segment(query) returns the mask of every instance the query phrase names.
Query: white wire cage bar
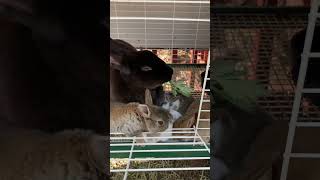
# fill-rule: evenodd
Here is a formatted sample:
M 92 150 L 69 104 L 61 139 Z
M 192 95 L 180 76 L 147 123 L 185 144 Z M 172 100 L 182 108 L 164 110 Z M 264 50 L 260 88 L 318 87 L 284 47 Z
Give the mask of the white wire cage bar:
M 173 128 L 171 132 L 163 132 L 164 136 L 148 137 L 149 136 L 139 137 L 126 137 L 120 133 L 110 133 L 110 143 L 110 163 L 118 161 L 126 161 L 126 167 L 113 168 L 109 171 L 112 173 L 124 173 L 123 178 L 127 180 L 129 173 L 146 172 L 156 172 L 179 171 L 209 171 L 210 169 L 209 165 L 200 167 L 199 166 L 181 167 L 166 167 L 166 166 L 159 168 L 146 168 L 132 167 L 133 162 L 163 161 L 184 161 L 205 160 L 209 161 L 210 157 L 210 145 L 209 141 L 205 141 L 204 138 L 210 139 L 210 128 L 199 128 L 199 121 L 194 128 Z M 137 140 L 146 140 L 158 139 L 160 138 L 165 138 L 169 141 L 159 142 L 137 142 Z M 203 88 L 201 97 L 201 101 L 199 110 L 201 110 L 201 105 L 203 102 L 205 89 Z M 207 131 L 206 135 L 200 136 L 199 131 Z M 209 60 L 206 70 L 206 76 L 208 76 Z M 150 134 L 149 132 L 145 132 L 145 134 Z
M 114 0 L 110 2 L 110 28 L 111 37 L 124 40 L 130 43 L 136 47 L 151 48 L 183 48 L 206 49 L 210 46 L 210 5 L 209 1 L 181 1 L 177 0 L 173 1 L 159 1 L 147 0 L 141 1 L 119 0 L 120 1 Z
M 203 106 L 202 106 L 204 102 L 203 101 L 205 97 L 205 93 L 210 91 L 210 89 L 206 89 L 207 81 L 210 81 L 210 78 L 208 76 L 210 68 L 210 50 L 208 55 L 209 55 L 205 72 L 204 81 L 202 89 L 202 91 L 201 95 L 199 108 L 197 117 L 197 121 L 195 129 L 195 137 L 197 133 L 198 135 L 198 130 L 208 129 L 210 131 L 210 128 L 201 128 L 200 129 L 199 124 L 202 122 L 207 122 L 207 120 L 209 120 L 210 123 L 210 118 L 208 119 L 203 119 L 201 117 L 201 113 L 204 112 L 209 112 L 210 114 L 210 109 L 202 109 Z M 194 143 L 196 142 L 196 138 L 194 138 Z M 210 149 L 209 152 L 210 154 Z M 210 125 L 208 126 L 210 127 Z M 208 133 L 210 134 L 210 132 Z
M 173 50 L 192 50 L 192 62 L 198 58 L 198 53 L 204 50 L 209 52 L 210 42 L 210 1 L 199 0 L 189 1 L 176 0 L 172 1 L 166 0 L 162 1 L 156 0 L 111 0 L 110 5 L 110 38 L 123 40 L 131 44 L 138 49 L 152 50 L 155 49 L 170 50 L 173 56 Z M 205 164 L 193 164 L 194 161 L 209 161 L 210 157 L 210 120 L 209 116 L 201 116 L 197 120 L 202 121 L 195 126 L 190 128 L 173 128 L 171 132 L 162 132 L 162 137 L 152 137 L 148 136 L 140 137 L 126 137 L 122 134 L 118 133 L 110 133 L 110 153 L 111 173 L 121 173 L 122 177 L 118 179 L 130 179 L 131 173 L 152 172 L 185 171 L 195 171 L 199 172 L 204 171 L 208 172 L 210 170 L 209 163 Z M 160 167 L 148 167 L 136 165 L 140 163 L 157 162 L 188 162 L 186 167 L 179 164 L 174 166 L 164 165 Z M 201 103 L 210 104 L 210 98 L 205 94 L 209 91 L 202 89 L 201 94 Z M 209 114 L 208 109 L 201 109 L 201 115 Z M 160 138 L 168 140 L 157 142 L 153 141 Z M 121 166 L 112 166 L 112 164 L 117 164 L 123 162 Z M 173 68 L 177 72 L 181 70 L 181 68 Z M 207 55 L 209 61 L 210 51 Z M 145 135 L 151 134 L 145 131 Z
M 125 172 L 124 179 L 128 178 L 128 173 L 133 172 L 146 172 L 169 171 L 206 171 L 210 170 L 210 166 L 196 167 L 195 166 L 189 167 L 171 167 L 151 168 L 147 168 L 131 167 L 131 162 L 162 161 L 181 161 L 204 160 L 210 160 L 210 144 L 205 142 L 195 129 L 186 131 L 187 130 L 173 129 L 172 136 L 160 137 L 162 138 L 166 138 L 178 140 L 183 140 L 182 142 L 172 141 L 157 143 L 149 142 L 137 143 L 136 140 L 145 138 L 150 139 L 160 138 L 158 137 L 116 137 L 122 134 L 111 134 L 110 154 L 111 158 L 110 161 L 126 161 L 127 165 L 126 168 L 114 168 L 109 171 L 112 173 Z M 177 136 L 173 135 L 179 133 L 188 133 L 191 135 Z M 196 138 L 196 142 L 192 141 Z
M 132 2 L 137 3 L 141 2 L 156 3 L 171 3 L 180 4 L 178 3 L 187 4 L 210 4 L 210 1 L 196 0 L 192 1 L 178 0 L 170 0 L 172 1 L 168 0 L 146 0 L 148 1 L 144 0 L 110 0 L 110 2 L 128 2 L 126 3 Z

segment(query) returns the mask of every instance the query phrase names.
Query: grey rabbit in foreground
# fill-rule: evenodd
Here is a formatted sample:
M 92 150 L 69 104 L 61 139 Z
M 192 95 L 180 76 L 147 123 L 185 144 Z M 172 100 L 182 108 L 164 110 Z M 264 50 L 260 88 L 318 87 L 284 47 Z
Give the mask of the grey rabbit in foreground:
M 82 130 L 68 130 L 58 133 L 50 134 L 35 130 L 15 129 L 2 129 L 0 133 L 0 146 L 1 150 L 0 157 L 0 180 L 56 180 L 65 179 L 98 180 L 107 179 L 107 137 L 99 136 L 90 131 Z

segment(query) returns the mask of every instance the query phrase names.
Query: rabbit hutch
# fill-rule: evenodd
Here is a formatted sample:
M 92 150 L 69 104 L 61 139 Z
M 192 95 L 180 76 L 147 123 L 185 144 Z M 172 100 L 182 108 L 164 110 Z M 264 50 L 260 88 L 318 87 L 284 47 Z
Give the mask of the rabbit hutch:
M 137 137 L 128 137 L 115 133 L 110 133 L 110 165 L 111 179 L 139 179 L 143 180 L 156 179 L 209 179 L 209 173 L 210 145 L 209 141 L 210 135 L 210 98 L 208 94 L 209 90 L 204 88 L 207 81 L 209 81 L 209 77 L 201 78 L 201 73 L 207 76 L 209 68 L 210 28 L 210 1 L 197 0 L 195 1 L 183 1 L 179 0 L 169 1 L 145 0 L 110 0 L 110 37 L 113 39 L 120 39 L 134 46 L 138 51 L 147 50 L 152 52 L 173 69 L 173 73 L 171 81 L 163 84 L 163 88 L 166 94 L 172 94 L 174 88 L 172 82 L 182 84 L 189 89 L 189 96 L 184 98 L 189 100 L 187 101 L 181 100 L 180 103 L 186 106 L 180 117 L 177 121 L 185 121 L 178 126 L 173 125 L 171 133 L 163 133 L 161 137 L 165 137 L 166 141 L 152 141 L 154 139 L 159 138 L 159 136 L 147 136 L 151 141 L 145 141 L 144 143 L 137 143 Z
M 310 10 L 310 1 L 296 0 L 291 0 L 283 1 L 279 0 L 243 1 L 238 1 L 217 1 L 211 7 L 211 41 L 210 48 L 212 61 L 222 59 L 246 62 L 244 63 L 249 71 L 246 78 L 259 81 L 268 92 L 265 96 L 259 97 L 258 102 L 258 106 L 263 109 L 272 116 L 275 120 L 282 121 L 290 121 L 293 113 L 293 106 L 295 99 L 296 91 L 296 87 L 291 70 L 292 64 L 292 58 L 290 48 L 290 42 L 292 37 L 298 32 L 307 27 Z M 319 106 L 315 105 L 313 99 L 302 93 L 302 97 L 298 114 L 298 122 L 319 122 L 320 118 Z M 315 149 L 319 152 L 319 148 L 310 146 L 314 143 L 307 144 L 313 140 L 312 132 L 315 132 L 315 126 L 311 125 L 308 128 L 304 127 L 296 127 L 296 136 L 300 143 L 305 144 L 304 148 L 292 150 L 298 152 L 316 153 Z M 298 160 L 296 163 L 291 156 L 289 172 L 299 172 Z M 313 166 L 319 166 L 319 160 L 316 164 L 312 158 L 319 157 L 319 154 L 312 156 L 296 156 L 298 159 L 304 157 L 308 160 L 312 161 Z M 303 175 L 296 179 L 304 179 Z M 295 179 L 291 176 L 287 179 Z M 303 48 L 304 39 L 301 44 Z M 315 42 L 319 47 L 319 42 Z M 308 167 L 303 170 L 308 171 Z M 319 24 L 319 18 L 316 23 Z M 319 11 L 319 6 L 316 10 Z

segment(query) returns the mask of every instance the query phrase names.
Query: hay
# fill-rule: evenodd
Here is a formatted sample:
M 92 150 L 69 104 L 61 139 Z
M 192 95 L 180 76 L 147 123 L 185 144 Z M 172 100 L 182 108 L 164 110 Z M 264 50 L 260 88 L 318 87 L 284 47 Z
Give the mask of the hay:
M 208 170 L 196 171 L 174 171 L 152 172 L 134 172 L 128 173 L 128 180 L 170 180 L 196 180 L 194 179 L 201 180 L 208 180 L 210 179 Z M 202 167 L 210 165 L 208 160 L 194 160 L 192 161 L 152 161 L 144 162 L 134 161 L 130 163 L 131 168 L 136 169 L 158 168 L 183 167 Z M 115 162 L 111 162 L 111 168 L 117 169 L 122 168 L 120 169 L 126 168 L 127 163 L 124 161 L 119 162 L 113 161 Z M 111 173 L 111 180 L 122 180 L 125 173 Z

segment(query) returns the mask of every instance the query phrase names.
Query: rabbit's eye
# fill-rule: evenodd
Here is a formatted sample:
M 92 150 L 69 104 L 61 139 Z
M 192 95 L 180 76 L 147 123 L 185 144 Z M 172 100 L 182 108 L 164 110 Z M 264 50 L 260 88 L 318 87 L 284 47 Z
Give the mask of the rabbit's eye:
M 164 123 L 163 121 L 158 121 L 158 124 L 162 126 Z
M 144 71 L 151 71 L 152 69 L 152 68 L 148 66 L 145 66 L 141 67 L 141 70 Z

